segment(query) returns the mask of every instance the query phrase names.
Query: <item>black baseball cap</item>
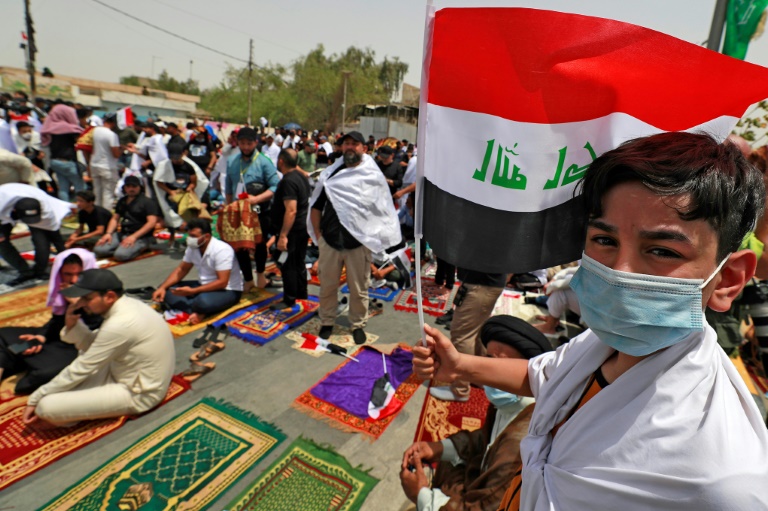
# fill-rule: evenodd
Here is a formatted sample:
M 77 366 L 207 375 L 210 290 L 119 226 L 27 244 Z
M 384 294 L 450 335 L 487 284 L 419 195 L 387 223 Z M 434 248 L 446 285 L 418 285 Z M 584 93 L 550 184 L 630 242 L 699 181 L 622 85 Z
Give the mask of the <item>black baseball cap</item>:
M 41 204 L 37 199 L 27 197 L 19 199 L 15 204 L 12 217 L 27 224 L 32 224 L 40 222 L 42 214 L 41 211 Z
M 238 140 L 244 139 L 251 140 L 257 140 L 257 135 L 256 131 L 252 128 L 248 127 L 243 127 L 238 131 L 237 136 Z
M 132 175 L 131 175 L 124 178 L 124 182 L 123 185 L 126 186 L 137 186 L 141 187 L 142 186 L 142 182 L 140 178 L 136 176 Z
M 379 147 L 377 151 L 379 154 L 384 155 L 393 155 L 395 150 L 391 147 L 386 145 L 382 145 L 384 146 Z
M 351 131 L 340 138 L 338 142 L 341 144 L 342 143 L 348 138 L 350 138 L 360 143 L 365 144 L 366 142 L 361 133 L 357 131 Z
M 62 295 L 68 298 L 78 298 L 93 292 L 123 291 L 123 283 L 112 271 L 105 269 L 91 269 L 83 272 L 79 278 L 77 283 L 61 291 Z

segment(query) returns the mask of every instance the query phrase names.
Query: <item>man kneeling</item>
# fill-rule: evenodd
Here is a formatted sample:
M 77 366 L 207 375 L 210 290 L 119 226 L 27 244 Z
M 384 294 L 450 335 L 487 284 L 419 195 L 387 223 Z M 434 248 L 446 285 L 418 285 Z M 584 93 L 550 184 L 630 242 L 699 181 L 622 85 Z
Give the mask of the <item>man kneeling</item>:
M 165 396 L 174 370 L 175 354 L 172 336 L 162 317 L 141 301 L 123 295 L 123 283 L 110 270 L 92 269 L 84 272 L 76 284 L 60 292 L 65 298 L 76 299 L 67 309 L 61 340 L 75 345 L 81 351 L 76 359 L 47 384 L 37 389 L 29 398 L 23 417 L 24 423 L 29 424 L 41 419 L 55 425 L 64 426 L 83 420 L 105 418 L 145 412 L 160 403 Z M 80 319 L 81 312 L 103 316 L 104 320 L 98 331 L 91 331 Z
M 188 224 L 187 248 L 181 263 L 169 276 L 154 293 L 152 298 L 155 302 L 162 303 L 166 310 L 179 310 L 191 314 L 188 321 L 192 324 L 197 324 L 207 315 L 223 311 L 239 302 L 243 288 L 243 280 L 232 246 L 213 237 L 210 221 L 202 219 L 193 219 Z M 191 281 L 182 281 L 194 266 L 198 266 L 199 282 Z

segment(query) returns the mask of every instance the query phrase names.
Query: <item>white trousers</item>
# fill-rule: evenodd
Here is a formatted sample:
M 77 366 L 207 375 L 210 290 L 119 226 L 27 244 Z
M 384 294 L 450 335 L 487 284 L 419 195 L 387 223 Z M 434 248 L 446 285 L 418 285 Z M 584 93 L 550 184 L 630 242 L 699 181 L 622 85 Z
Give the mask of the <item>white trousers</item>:
M 95 166 L 91 166 L 91 175 L 95 197 L 95 204 L 111 211 L 113 209 L 115 201 L 115 190 L 118 179 L 117 170 Z

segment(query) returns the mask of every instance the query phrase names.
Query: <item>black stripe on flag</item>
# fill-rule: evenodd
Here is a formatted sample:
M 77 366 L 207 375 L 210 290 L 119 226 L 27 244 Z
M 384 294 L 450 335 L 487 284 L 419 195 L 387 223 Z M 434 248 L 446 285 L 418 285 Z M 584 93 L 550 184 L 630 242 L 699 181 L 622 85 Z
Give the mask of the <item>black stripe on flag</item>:
M 489 273 L 522 273 L 580 260 L 584 245 L 586 224 L 582 201 L 577 197 L 557 206 L 542 211 L 529 213 L 511 212 L 490 208 L 453 195 L 440 189 L 425 178 L 424 182 L 423 229 L 424 236 L 436 255 L 450 263 L 466 269 Z

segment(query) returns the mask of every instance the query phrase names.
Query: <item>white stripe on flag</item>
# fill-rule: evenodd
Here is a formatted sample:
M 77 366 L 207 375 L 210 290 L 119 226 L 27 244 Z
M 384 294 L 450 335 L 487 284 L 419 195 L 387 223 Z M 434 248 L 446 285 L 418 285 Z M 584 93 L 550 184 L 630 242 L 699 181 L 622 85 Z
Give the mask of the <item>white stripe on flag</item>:
M 630 139 L 660 133 L 662 130 L 624 113 L 613 113 L 603 117 L 586 121 L 556 124 L 545 124 L 518 122 L 487 114 L 465 111 L 429 104 L 427 111 L 426 144 L 421 148 L 426 162 L 424 174 L 431 182 L 444 191 L 494 209 L 512 212 L 536 212 L 562 204 L 573 197 L 574 188 L 587 165 L 596 157 Z M 709 133 L 720 141 L 726 137 L 738 119 L 730 116 L 723 116 L 685 131 Z

